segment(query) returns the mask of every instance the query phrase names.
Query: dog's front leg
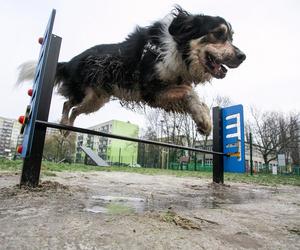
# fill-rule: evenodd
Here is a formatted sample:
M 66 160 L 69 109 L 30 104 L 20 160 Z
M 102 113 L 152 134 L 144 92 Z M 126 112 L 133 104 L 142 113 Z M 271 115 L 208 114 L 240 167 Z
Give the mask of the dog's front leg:
M 184 96 L 184 101 L 187 114 L 188 113 L 189 113 L 196 124 L 198 129 L 201 134 L 208 135 L 211 133 L 212 126 L 211 121 L 210 111 L 208 107 L 205 103 L 201 102 L 197 94 L 194 90 L 192 90 Z
M 168 111 L 172 111 L 182 113 L 188 113 L 192 118 L 196 124 L 199 132 L 202 134 L 209 135 L 212 129 L 210 113 L 209 109 L 206 104 L 200 101 L 198 96 L 191 86 L 187 85 L 181 85 L 177 86 L 173 86 L 165 90 L 158 94 L 155 103 L 150 106 L 162 108 Z

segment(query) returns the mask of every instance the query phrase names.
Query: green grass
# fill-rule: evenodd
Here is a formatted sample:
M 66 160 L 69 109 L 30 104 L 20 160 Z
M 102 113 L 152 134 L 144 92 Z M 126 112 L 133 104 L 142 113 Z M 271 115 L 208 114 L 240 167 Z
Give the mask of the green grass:
M 22 160 L 20 160 L 12 161 L 1 158 L 0 159 L 0 171 L 20 171 L 22 167 Z
M 122 204 L 114 203 L 109 203 L 106 207 L 107 210 L 109 214 L 115 215 L 124 214 L 122 215 L 126 214 L 130 214 L 134 212 L 134 210 L 132 208 Z
M 212 179 L 212 172 L 187 171 L 150 168 L 141 168 L 119 167 L 118 166 L 106 167 L 89 166 L 82 164 L 71 164 L 61 163 L 59 164 L 51 162 L 42 162 L 42 173 L 46 176 L 56 176 L 55 172 L 69 171 L 72 172 L 81 171 L 79 172 L 96 171 L 104 171 L 111 172 L 115 171 L 120 172 L 128 172 L 144 174 L 151 175 L 169 175 L 179 177 L 195 177 L 199 178 Z M 224 173 L 224 179 L 225 183 L 229 181 L 232 182 L 236 182 L 251 183 L 263 185 L 269 185 L 273 186 L 281 184 L 282 185 L 289 185 L 300 186 L 300 176 L 292 175 L 282 175 L 262 174 L 256 175 L 244 174 Z M 21 160 L 12 161 L 4 159 L 0 159 L 0 171 L 21 171 L 22 164 Z
M 300 186 L 300 176 L 292 175 L 280 175 L 264 174 L 260 174 L 251 176 L 250 174 L 243 174 L 225 173 L 224 178 L 225 181 L 240 182 L 252 184 L 256 184 L 274 186 L 279 185 L 277 184 L 284 185 L 289 185 Z

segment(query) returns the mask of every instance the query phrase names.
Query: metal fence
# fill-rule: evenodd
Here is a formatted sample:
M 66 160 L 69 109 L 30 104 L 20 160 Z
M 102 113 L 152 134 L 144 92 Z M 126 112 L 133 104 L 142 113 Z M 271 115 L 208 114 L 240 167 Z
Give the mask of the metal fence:
M 296 175 L 300 176 L 300 167 L 297 165 L 293 165 L 291 164 L 283 167 L 267 165 L 263 164 L 259 166 L 254 168 L 254 174 L 268 174 L 287 175 Z M 251 173 L 250 172 L 250 167 L 248 168 L 247 166 L 247 172 Z

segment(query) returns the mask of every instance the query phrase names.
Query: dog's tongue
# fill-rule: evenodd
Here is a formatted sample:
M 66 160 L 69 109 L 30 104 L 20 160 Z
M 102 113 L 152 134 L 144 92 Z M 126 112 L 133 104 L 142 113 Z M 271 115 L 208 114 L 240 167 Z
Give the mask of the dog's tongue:
M 214 69 L 213 67 L 214 74 L 220 78 L 226 77 L 225 76 L 227 72 L 227 69 L 221 64 L 213 63 L 213 65 Z
M 218 74 L 222 69 L 221 65 L 216 63 L 213 63 L 213 65 L 214 69 L 213 69 L 215 74 Z

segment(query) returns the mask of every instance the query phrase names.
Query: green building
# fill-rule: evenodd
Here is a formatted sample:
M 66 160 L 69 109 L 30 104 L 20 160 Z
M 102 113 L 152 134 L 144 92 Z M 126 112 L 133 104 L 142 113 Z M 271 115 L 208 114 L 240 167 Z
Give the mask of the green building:
M 85 157 L 80 147 L 81 146 L 85 146 L 90 148 L 94 151 L 103 159 L 112 164 L 133 164 L 137 163 L 138 143 L 104 137 L 82 134 L 77 135 L 77 147 L 76 162 L 83 162 Z M 136 125 L 129 122 L 125 122 L 116 120 L 112 120 L 107 122 L 96 125 L 89 128 L 89 129 L 102 132 L 137 138 L 139 133 L 139 127 Z

